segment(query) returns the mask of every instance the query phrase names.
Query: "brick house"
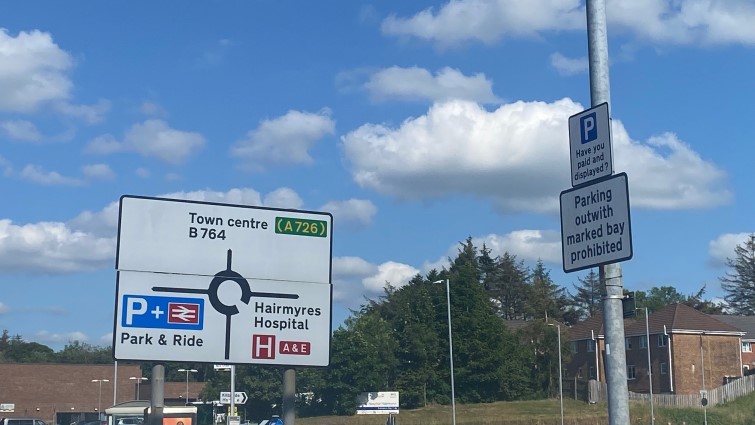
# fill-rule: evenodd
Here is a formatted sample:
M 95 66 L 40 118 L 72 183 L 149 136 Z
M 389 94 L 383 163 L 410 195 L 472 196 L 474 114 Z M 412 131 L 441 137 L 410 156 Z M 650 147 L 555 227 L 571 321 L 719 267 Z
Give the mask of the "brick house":
M 737 328 L 745 333 L 742 337 L 741 352 L 743 368 L 743 373 L 747 375 L 755 372 L 755 353 L 752 348 L 755 348 L 755 316 L 715 315 L 713 315 L 714 318 Z
M 683 304 L 673 304 L 649 315 L 647 333 L 644 318 L 624 320 L 628 389 L 635 392 L 649 392 L 648 347 L 650 352 L 654 393 L 696 394 L 702 389 L 712 389 L 742 375 L 742 362 L 741 349 L 743 331 Z M 602 315 L 597 315 L 573 326 L 570 330 L 573 358 L 567 366 L 567 375 L 606 382 L 604 370 L 605 342 Z
M 33 417 L 41 419 L 50 424 L 67 425 L 80 420 L 97 420 L 98 412 L 103 412 L 113 404 L 136 399 L 137 393 L 136 379 L 131 381 L 131 377 L 142 377 L 140 366 L 119 364 L 116 371 L 113 365 L 69 364 L 38 364 L 24 363 L 12 364 L 0 364 L 0 405 L 13 405 L 13 411 L 0 411 L 0 417 Z M 184 404 L 186 395 L 186 381 L 182 382 L 165 382 L 164 395 L 166 404 Z M 189 398 L 195 400 L 204 387 L 203 382 L 189 382 Z M 150 399 L 150 381 L 144 381 L 139 386 L 140 399 Z M 92 382 L 92 380 L 103 380 L 103 382 Z

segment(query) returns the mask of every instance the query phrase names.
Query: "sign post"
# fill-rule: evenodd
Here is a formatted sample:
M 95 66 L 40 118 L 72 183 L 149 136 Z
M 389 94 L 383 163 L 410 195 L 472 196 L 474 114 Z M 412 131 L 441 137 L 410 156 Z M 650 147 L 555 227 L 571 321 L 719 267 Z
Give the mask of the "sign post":
M 325 366 L 329 365 L 332 297 L 331 272 L 332 240 L 332 216 L 327 213 L 130 196 L 122 196 L 120 204 L 117 260 L 116 306 L 113 339 L 113 351 L 115 360 L 199 362 L 225 364 L 259 364 L 301 366 Z
M 613 174 L 612 144 L 608 104 L 603 103 L 574 115 L 569 118 L 569 135 L 571 158 L 571 178 L 573 187 Z

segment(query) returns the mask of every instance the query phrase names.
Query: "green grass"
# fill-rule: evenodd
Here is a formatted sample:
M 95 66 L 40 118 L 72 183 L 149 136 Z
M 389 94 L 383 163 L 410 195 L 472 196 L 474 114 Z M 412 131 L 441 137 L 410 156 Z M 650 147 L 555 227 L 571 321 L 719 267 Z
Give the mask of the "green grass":
M 457 425 L 560 425 L 560 410 L 558 400 L 538 400 L 534 401 L 500 402 L 485 404 L 457 405 Z M 726 404 L 707 409 L 707 417 L 708 425 L 755 425 L 755 393 Z M 564 400 L 564 425 L 608 425 L 608 410 L 606 402 L 593 405 L 572 400 Z M 396 425 L 451 425 L 451 407 L 447 405 L 433 405 L 427 407 L 411 410 L 402 410 L 396 419 Z M 703 424 L 703 409 L 689 408 L 663 408 L 655 406 L 656 425 L 692 425 Z M 355 415 L 353 416 L 327 416 L 296 419 L 296 425 L 385 425 L 387 417 L 383 415 Z M 632 425 L 650 425 L 650 411 L 648 402 L 630 402 L 630 421 Z

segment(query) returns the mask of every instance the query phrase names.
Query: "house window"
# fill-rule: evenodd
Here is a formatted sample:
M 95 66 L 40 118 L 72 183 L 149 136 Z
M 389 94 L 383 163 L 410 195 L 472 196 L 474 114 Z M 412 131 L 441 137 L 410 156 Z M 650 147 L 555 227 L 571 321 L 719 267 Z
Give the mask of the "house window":
M 640 336 L 640 348 L 647 348 L 647 338 L 644 334 L 643 336 Z
M 595 350 L 595 341 L 593 340 L 588 340 L 587 343 L 587 352 L 594 352 Z
M 596 378 L 596 370 L 594 366 L 591 366 L 589 369 L 589 377 L 592 379 Z
M 752 352 L 752 343 L 748 341 L 743 341 L 742 344 L 742 352 Z
M 577 343 L 578 342 L 575 341 L 571 342 L 571 350 L 572 354 L 576 354 L 578 351 L 577 347 L 578 347 Z
M 628 365 L 627 368 L 627 378 L 628 380 L 632 380 L 636 379 L 636 373 L 635 366 L 633 365 Z
M 631 350 L 632 348 L 632 344 L 631 337 L 627 337 L 626 339 L 625 337 L 625 350 Z
M 668 364 L 666 363 L 661 363 L 660 366 L 660 370 L 662 375 L 664 375 L 668 374 Z
M 658 347 L 666 347 L 667 345 L 668 340 L 668 336 L 663 334 L 659 334 L 658 337 Z

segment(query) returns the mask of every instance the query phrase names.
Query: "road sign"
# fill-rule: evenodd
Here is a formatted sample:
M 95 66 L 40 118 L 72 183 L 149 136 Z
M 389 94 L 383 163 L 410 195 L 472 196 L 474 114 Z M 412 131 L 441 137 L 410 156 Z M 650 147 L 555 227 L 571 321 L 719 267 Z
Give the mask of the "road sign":
M 563 268 L 565 273 L 630 259 L 632 255 L 632 243 L 627 174 L 621 173 L 592 183 L 561 192 L 560 199 Z
M 571 175 L 573 187 L 584 184 L 602 177 L 613 175 L 613 168 L 611 134 L 609 112 L 607 103 L 603 103 L 594 107 L 569 117 L 569 135 L 571 158 Z
M 245 404 L 248 399 L 246 392 L 234 392 L 234 404 Z M 220 392 L 220 397 L 219 399 L 221 404 L 231 404 L 231 392 Z
M 329 364 L 332 294 L 330 281 L 332 216 L 326 213 L 239 206 L 188 201 L 125 196 L 121 198 L 117 262 L 116 307 L 113 343 L 114 357 L 119 360 L 168 361 L 303 366 L 325 366 Z

